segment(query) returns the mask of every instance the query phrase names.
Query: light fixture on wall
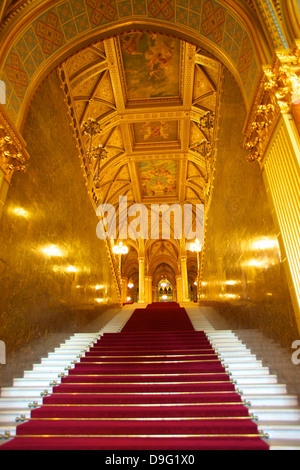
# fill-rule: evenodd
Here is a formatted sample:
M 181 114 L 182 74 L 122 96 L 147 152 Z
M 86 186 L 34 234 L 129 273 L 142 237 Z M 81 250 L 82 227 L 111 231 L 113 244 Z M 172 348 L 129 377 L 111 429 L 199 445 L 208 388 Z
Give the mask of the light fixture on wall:
M 112 249 L 114 254 L 118 255 L 119 257 L 119 270 L 121 276 L 122 270 L 121 262 L 122 256 L 122 255 L 127 254 L 129 250 L 127 246 L 122 243 L 124 242 L 119 242 L 119 244 L 118 245 L 114 245 Z
M 134 285 L 131 279 L 130 278 L 128 285 L 127 285 L 129 289 L 131 289 L 135 286 Z
M 199 239 L 195 239 L 195 242 L 190 244 L 189 250 L 192 252 L 196 253 L 197 257 L 197 278 L 195 282 L 194 283 L 195 287 L 199 285 L 200 277 L 200 253 L 202 250 L 202 245 Z
M 122 243 L 124 242 L 119 242 L 119 244 L 114 246 L 113 248 L 113 252 L 118 255 L 128 254 L 128 248 L 127 246 Z
M 41 250 L 46 256 L 51 257 L 62 257 L 63 255 L 61 249 L 55 245 L 50 245 L 45 247 Z

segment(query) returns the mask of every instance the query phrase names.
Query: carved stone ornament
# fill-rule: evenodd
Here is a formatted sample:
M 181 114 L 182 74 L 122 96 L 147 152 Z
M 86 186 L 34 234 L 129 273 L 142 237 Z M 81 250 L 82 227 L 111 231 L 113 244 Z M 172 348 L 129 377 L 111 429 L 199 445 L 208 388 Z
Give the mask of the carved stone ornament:
M 25 162 L 30 158 L 25 149 L 25 142 L 9 120 L 2 106 L 0 108 L 0 167 L 4 173 L 6 181 L 10 182 L 15 171 L 24 172 L 26 168 Z

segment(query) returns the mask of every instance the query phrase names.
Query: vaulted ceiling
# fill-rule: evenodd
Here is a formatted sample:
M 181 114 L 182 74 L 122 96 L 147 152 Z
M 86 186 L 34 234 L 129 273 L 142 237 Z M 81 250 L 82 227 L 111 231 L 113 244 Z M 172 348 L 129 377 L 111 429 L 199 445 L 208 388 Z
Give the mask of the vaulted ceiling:
M 101 203 L 113 204 L 118 211 L 119 197 L 127 197 L 128 205 L 141 202 L 145 205 L 167 203 L 192 204 L 207 203 L 213 154 L 211 162 L 199 152 L 199 144 L 207 139 L 207 132 L 199 124 L 202 117 L 211 112 L 217 122 L 222 71 L 220 63 L 192 45 L 175 38 L 155 33 L 135 32 L 95 43 L 66 60 L 60 67 L 60 76 L 80 149 L 82 154 L 83 170 L 95 208 Z M 162 262 L 171 267 L 175 276 L 180 250 L 179 241 L 167 241 L 146 247 L 147 268 L 149 275 L 154 276 Z M 88 160 L 89 136 L 83 133 L 83 123 L 93 118 L 100 124 L 101 132 L 94 137 L 93 147 L 102 146 L 107 150 L 107 158 L 101 162 L 99 189 L 94 181 L 96 169 L 95 162 Z M 133 252 L 127 256 L 128 266 L 124 262 L 124 272 L 138 269 L 137 260 L 139 249 L 137 241 L 130 241 Z

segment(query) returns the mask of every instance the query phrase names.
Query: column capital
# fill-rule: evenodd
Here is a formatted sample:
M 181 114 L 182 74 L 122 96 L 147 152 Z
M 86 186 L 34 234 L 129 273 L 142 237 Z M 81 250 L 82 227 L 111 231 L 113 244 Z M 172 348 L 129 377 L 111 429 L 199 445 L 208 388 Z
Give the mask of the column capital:
M 263 75 L 258 87 L 256 97 L 249 115 L 247 124 L 244 132 L 245 136 L 244 145 L 245 149 L 249 151 L 247 158 L 249 162 L 257 161 L 261 164 L 267 147 L 273 132 L 282 114 L 291 114 L 293 103 L 296 99 L 300 100 L 300 42 L 296 42 L 293 48 L 288 50 L 277 51 L 273 64 L 263 67 Z
M 25 149 L 26 143 L 7 115 L 4 108 L 0 103 L 0 167 L 4 173 L 4 177 L 9 184 L 15 171 L 24 172 L 25 170 L 25 162 L 29 159 L 29 155 Z

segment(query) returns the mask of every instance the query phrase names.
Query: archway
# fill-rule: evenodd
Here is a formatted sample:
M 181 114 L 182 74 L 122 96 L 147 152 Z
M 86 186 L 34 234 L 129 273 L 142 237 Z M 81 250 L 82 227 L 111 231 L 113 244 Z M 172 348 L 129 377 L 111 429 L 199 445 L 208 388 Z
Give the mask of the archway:
M 242 91 L 246 106 L 250 104 L 260 72 L 260 65 L 270 62 L 271 54 L 267 41 L 254 13 L 246 4 L 233 0 L 227 1 L 226 5 L 210 0 L 206 1 L 198 0 L 183 8 L 182 3 L 171 5 L 167 4 L 157 9 L 156 1 L 142 2 L 132 10 L 130 5 L 116 7 L 107 3 L 105 12 L 99 8 L 99 3 L 81 0 L 75 5 L 69 0 L 62 5 L 58 2 L 47 1 L 37 7 L 28 1 L 21 20 L 13 22 L 14 14 L 8 15 L 7 22 L 11 27 L 3 38 L 2 54 L 0 58 L 0 68 L 4 73 L 13 93 L 8 96 L 7 109 L 13 121 L 22 129 L 34 93 L 44 78 L 66 58 L 94 42 L 130 31 L 147 31 L 162 32 L 185 40 L 209 52 L 224 64 L 233 74 Z M 16 81 L 14 71 L 18 69 L 21 76 L 21 81 Z M 46 36 L 47 31 L 51 32 L 50 41 Z M 24 42 L 28 45 L 23 50 Z

